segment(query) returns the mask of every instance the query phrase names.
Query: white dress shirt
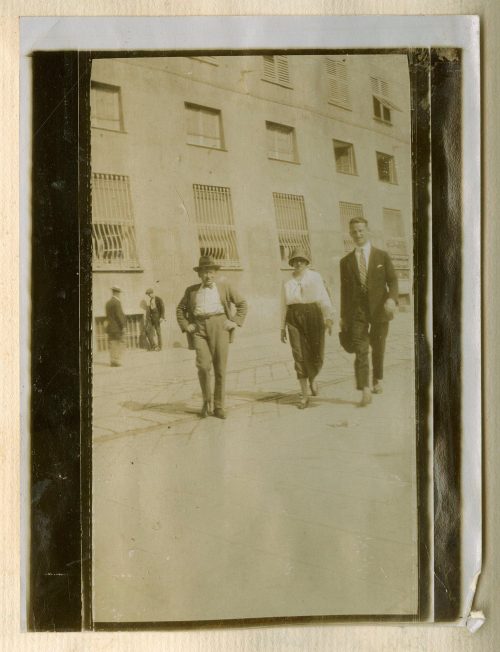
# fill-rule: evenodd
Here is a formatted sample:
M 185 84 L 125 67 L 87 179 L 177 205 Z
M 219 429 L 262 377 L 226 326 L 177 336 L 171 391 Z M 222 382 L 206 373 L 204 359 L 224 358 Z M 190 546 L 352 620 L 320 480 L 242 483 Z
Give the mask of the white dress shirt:
M 300 279 L 292 276 L 290 279 L 283 283 L 282 294 L 281 323 L 281 328 L 284 329 L 286 321 L 286 310 L 288 305 L 297 304 L 317 303 L 320 307 L 322 311 L 324 319 L 328 319 L 333 321 L 334 310 L 329 296 L 322 278 L 318 272 L 308 269 L 306 269 Z
M 224 310 L 216 284 L 213 283 L 212 287 L 205 287 L 202 285 L 196 294 L 194 312 L 195 316 L 201 316 L 217 314 L 223 314 Z

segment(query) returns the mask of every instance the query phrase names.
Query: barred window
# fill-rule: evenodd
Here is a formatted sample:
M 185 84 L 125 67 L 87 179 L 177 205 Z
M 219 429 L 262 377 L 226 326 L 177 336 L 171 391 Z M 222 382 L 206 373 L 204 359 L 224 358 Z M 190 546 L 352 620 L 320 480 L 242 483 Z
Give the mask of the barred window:
M 93 268 L 97 270 L 118 269 L 140 269 L 137 253 L 134 219 L 128 177 L 119 175 L 95 173 L 92 176 L 92 230 L 93 252 Z
M 335 140 L 333 142 L 336 165 L 337 172 L 354 175 L 357 174 L 353 144 L 346 142 Z
M 350 220 L 356 217 L 364 217 L 363 212 L 363 206 L 359 204 L 344 202 L 339 202 L 340 214 L 344 237 L 344 252 L 347 253 L 353 250 L 355 246 L 349 231 L 349 224 Z
M 289 267 L 288 259 L 293 249 L 299 246 L 303 248 L 310 254 L 311 250 L 304 199 L 302 195 L 295 195 L 279 193 L 273 193 L 274 207 L 278 233 L 279 247 L 282 266 Z
M 390 183 L 397 184 L 396 170 L 395 163 L 395 159 L 393 156 L 376 151 L 378 174 L 379 180 Z
M 291 162 L 298 162 L 295 133 L 295 129 L 288 126 L 272 122 L 266 121 L 268 157 L 274 159 Z
M 123 126 L 121 100 L 121 92 L 119 87 L 92 81 L 91 84 L 91 95 L 90 99 L 91 109 L 91 126 L 97 128 L 102 128 L 117 131 L 123 131 Z
M 222 149 L 224 147 L 222 131 L 221 112 L 218 110 L 189 103 L 185 103 L 186 114 L 187 118 L 187 142 L 189 144 L 218 149 Z
M 288 56 L 284 55 L 263 55 L 263 80 L 283 86 L 288 88 L 292 88 L 289 70 L 289 65 Z
M 136 349 L 140 348 L 140 338 L 144 323 L 144 314 L 131 314 L 126 316 L 126 325 L 124 335 L 124 340 L 126 348 L 132 349 Z M 108 338 L 106 332 L 106 317 L 95 317 L 95 350 L 99 352 L 108 350 L 109 346 Z
M 232 206 L 230 188 L 197 184 L 193 184 L 195 211 L 200 251 L 201 255 L 209 255 L 214 257 L 222 267 L 230 268 L 240 266 Z
M 325 60 L 328 83 L 328 102 L 334 105 L 350 110 L 352 109 L 347 65 L 345 61 L 335 60 L 328 57 Z

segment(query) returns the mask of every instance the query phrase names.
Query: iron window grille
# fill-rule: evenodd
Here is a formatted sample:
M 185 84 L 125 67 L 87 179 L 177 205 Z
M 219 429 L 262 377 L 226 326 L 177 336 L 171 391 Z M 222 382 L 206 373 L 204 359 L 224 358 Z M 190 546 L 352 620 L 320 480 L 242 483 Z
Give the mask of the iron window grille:
M 289 267 L 289 257 L 295 247 L 300 247 L 304 248 L 306 252 L 310 254 L 311 250 L 307 219 L 304 200 L 304 196 L 279 193 L 273 193 L 274 207 L 278 234 L 279 248 L 282 267 Z
M 397 178 L 396 173 L 395 160 L 394 156 L 390 155 L 380 152 L 376 152 L 378 174 L 379 180 L 383 181 L 388 183 L 397 184 Z
M 92 80 L 90 101 L 91 109 L 91 126 L 95 128 L 100 128 L 115 131 L 123 131 L 123 120 L 120 87 L 93 81 Z
M 356 175 L 357 173 L 354 150 L 353 144 L 344 141 L 334 140 L 333 142 L 336 166 L 337 173 L 338 172 L 346 174 Z
M 93 252 L 93 269 L 98 270 L 133 270 L 140 269 L 138 258 L 133 210 L 129 182 L 129 178 L 125 176 L 112 174 L 94 173 L 92 177 L 92 230 Z
M 214 257 L 223 268 L 240 268 L 240 262 L 238 252 L 230 188 L 197 184 L 193 184 L 195 211 L 200 251 L 201 255 L 208 255 Z
M 131 349 L 136 349 L 140 348 L 140 341 L 141 335 L 144 325 L 144 316 L 141 314 L 126 315 L 126 324 L 124 336 L 124 340 L 126 348 Z M 109 348 L 108 338 L 106 332 L 106 317 L 95 317 L 95 336 L 96 352 L 107 351 Z

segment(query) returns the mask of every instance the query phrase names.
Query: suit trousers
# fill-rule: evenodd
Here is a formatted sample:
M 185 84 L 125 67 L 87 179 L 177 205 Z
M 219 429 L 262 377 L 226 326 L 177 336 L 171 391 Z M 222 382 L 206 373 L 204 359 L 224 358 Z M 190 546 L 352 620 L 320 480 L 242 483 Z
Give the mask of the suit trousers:
M 225 399 L 225 388 L 226 370 L 229 342 L 229 332 L 223 328 L 227 318 L 225 314 L 221 314 L 202 319 L 196 319 L 196 330 L 194 334 L 194 345 L 196 353 L 196 366 L 198 370 L 198 375 L 204 401 L 212 403 L 211 374 L 212 365 L 214 370 L 215 383 L 213 399 L 214 408 L 224 409 Z
M 108 341 L 110 357 L 110 362 L 111 366 L 121 366 L 121 360 L 123 352 L 125 347 L 124 338 L 108 337 Z
M 162 344 L 161 327 L 160 318 L 157 316 L 153 316 L 152 318 L 147 320 L 145 328 L 146 334 L 148 341 L 149 349 L 152 350 L 157 347 L 160 349 L 162 348 Z M 154 339 L 156 334 L 156 340 Z
M 385 344 L 389 326 L 387 321 L 370 323 L 369 319 L 368 304 L 367 300 L 358 307 L 354 317 L 351 334 L 355 352 L 355 357 L 354 366 L 357 390 L 361 390 L 366 387 L 369 387 L 369 349 L 371 344 L 372 352 L 372 373 L 374 381 L 383 379 L 384 367 Z

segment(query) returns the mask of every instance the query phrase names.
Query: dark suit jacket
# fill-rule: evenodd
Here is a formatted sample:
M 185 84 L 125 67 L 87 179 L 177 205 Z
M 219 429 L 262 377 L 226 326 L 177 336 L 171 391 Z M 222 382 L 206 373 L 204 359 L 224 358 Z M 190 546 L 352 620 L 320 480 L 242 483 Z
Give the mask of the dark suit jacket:
M 391 298 L 397 303 L 398 299 L 398 279 L 391 260 L 387 252 L 372 246 L 367 271 L 367 290 L 370 322 L 383 322 L 391 320 L 393 315 L 388 315 L 383 307 L 386 299 Z M 348 327 L 351 325 L 358 306 L 363 299 L 363 293 L 354 249 L 353 251 L 340 260 L 341 290 L 341 318 Z
M 159 297 L 155 295 L 155 301 L 159 319 L 164 319 L 165 315 L 165 311 L 164 304 L 163 300 Z M 152 315 L 150 306 L 150 302 L 148 299 L 146 302 L 147 309 L 146 307 L 146 319 L 151 320 Z
M 120 300 L 114 297 L 112 297 L 106 304 L 105 308 L 107 324 L 106 331 L 108 335 L 111 339 L 119 339 L 122 337 L 126 324 L 126 319 Z
M 234 321 L 238 326 L 242 326 L 248 309 L 247 302 L 238 292 L 225 282 L 216 280 L 215 284 L 218 290 L 220 297 L 226 316 L 229 320 Z M 182 299 L 179 303 L 176 310 L 176 315 L 178 323 L 182 331 L 187 333 L 189 348 L 194 348 L 193 339 L 187 331 L 188 324 L 195 322 L 194 312 L 196 304 L 196 294 L 201 286 L 201 282 L 187 288 Z M 230 332 L 229 342 L 233 342 L 234 330 Z

